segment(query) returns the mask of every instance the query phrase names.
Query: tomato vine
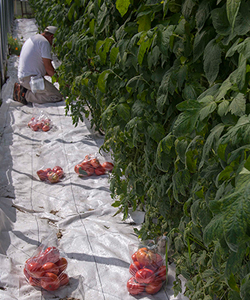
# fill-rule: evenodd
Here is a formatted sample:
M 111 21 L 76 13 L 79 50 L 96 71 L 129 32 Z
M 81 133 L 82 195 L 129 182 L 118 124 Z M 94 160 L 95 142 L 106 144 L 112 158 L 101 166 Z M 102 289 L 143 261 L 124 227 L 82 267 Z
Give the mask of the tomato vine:
M 187 280 L 186 294 L 191 300 L 228 299 L 249 299 L 250 274 L 249 263 L 249 234 L 250 222 L 248 217 L 250 208 L 248 197 L 250 166 L 249 162 L 250 138 L 249 98 L 250 48 L 249 30 L 250 6 L 246 0 L 116 0 L 65 0 L 29 0 L 35 11 L 38 24 L 42 30 L 49 23 L 59 27 L 55 39 L 55 51 L 62 63 L 58 71 L 60 84 L 63 94 L 68 97 L 66 101 L 66 113 L 71 114 L 74 125 L 83 120 L 83 115 L 90 117 L 92 126 L 106 133 L 103 150 L 112 152 L 115 164 L 110 182 L 110 188 L 115 205 L 126 217 L 129 208 L 146 210 L 145 222 L 138 234 L 141 239 L 153 238 L 166 233 L 172 242 L 172 259 L 176 264 L 177 275 L 182 274 Z M 175 292 L 181 291 L 178 277 L 175 284 Z

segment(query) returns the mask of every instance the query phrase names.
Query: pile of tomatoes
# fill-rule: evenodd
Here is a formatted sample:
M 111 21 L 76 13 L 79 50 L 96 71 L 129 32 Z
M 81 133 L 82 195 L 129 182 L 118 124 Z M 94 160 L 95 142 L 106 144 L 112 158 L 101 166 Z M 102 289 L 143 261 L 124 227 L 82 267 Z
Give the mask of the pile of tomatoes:
M 86 155 L 83 161 L 75 166 L 74 169 L 76 173 L 80 176 L 102 175 L 103 175 L 107 172 L 111 172 L 114 166 L 111 162 L 105 162 L 101 164 L 99 160 L 95 156 L 91 155 Z
M 49 247 L 37 255 L 30 258 L 26 261 L 24 269 L 24 274 L 27 280 L 31 286 L 40 287 L 48 291 L 52 291 L 56 290 L 60 287 L 65 285 L 69 283 L 69 278 L 65 271 L 67 267 L 68 263 L 66 258 L 61 256 L 58 248 L 54 247 Z
M 47 168 L 43 170 L 41 169 L 37 171 L 37 174 L 40 180 L 43 181 L 47 181 L 51 183 L 55 183 L 59 182 L 60 179 L 64 176 L 64 172 L 62 168 L 59 166 L 55 166 L 53 169 L 49 168 Z
M 146 247 L 144 247 L 137 250 L 131 257 L 133 262 L 130 264 L 129 271 L 132 276 L 127 282 L 127 288 L 128 292 L 132 295 L 137 295 L 143 292 L 150 294 L 156 294 L 162 288 L 163 284 L 166 280 L 167 273 L 163 258 L 160 254 L 155 252 L 151 250 Z
M 52 125 L 52 123 L 50 119 L 49 118 L 37 117 L 32 117 L 30 122 L 28 123 L 28 127 L 30 127 L 33 131 L 37 131 L 41 130 L 45 132 L 49 131 L 51 129 Z

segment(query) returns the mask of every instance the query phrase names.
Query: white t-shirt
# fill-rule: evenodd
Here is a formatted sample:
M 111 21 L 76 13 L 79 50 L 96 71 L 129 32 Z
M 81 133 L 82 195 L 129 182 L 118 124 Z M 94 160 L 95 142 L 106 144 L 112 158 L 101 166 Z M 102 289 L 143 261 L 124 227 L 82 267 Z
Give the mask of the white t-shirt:
M 43 58 L 52 59 L 51 50 L 51 46 L 48 40 L 44 36 L 37 34 L 28 39 L 23 45 L 20 55 L 19 61 L 18 72 L 18 78 L 23 78 L 32 75 L 38 75 L 45 76 L 46 72 L 42 59 Z

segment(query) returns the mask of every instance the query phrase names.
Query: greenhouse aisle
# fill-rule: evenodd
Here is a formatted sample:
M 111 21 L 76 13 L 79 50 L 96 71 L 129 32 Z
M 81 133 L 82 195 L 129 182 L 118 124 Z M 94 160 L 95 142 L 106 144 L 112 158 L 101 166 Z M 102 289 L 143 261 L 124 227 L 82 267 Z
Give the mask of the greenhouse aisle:
M 131 262 L 131 253 L 138 247 L 138 240 L 133 231 L 133 227 L 141 225 L 132 223 L 132 218 L 122 222 L 122 215 L 114 216 L 116 209 L 111 206 L 112 201 L 109 189 L 109 175 L 85 177 L 79 177 L 74 170 L 74 166 L 85 158 L 86 154 L 96 154 L 101 162 L 112 160 L 107 153 L 99 154 L 98 151 L 103 142 L 103 136 L 92 131 L 87 120 L 75 127 L 70 116 L 65 116 L 65 103 L 61 102 L 54 104 L 24 106 L 12 100 L 13 87 L 17 79 L 18 56 L 13 55 L 9 58 L 8 67 L 8 79 L 3 88 L 2 94 L 3 102 L 0 108 L 0 218 L 0 299 L 9 300 L 39 299 L 112 300 L 149 299 L 186 300 L 182 293 L 174 297 L 172 287 L 175 275 L 173 266 L 169 266 L 168 282 L 160 292 L 154 295 L 143 294 L 135 297 L 129 294 L 126 287 L 126 282 L 131 276 L 129 272 L 129 266 Z M 32 256 L 41 242 L 45 243 L 51 235 L 58 241 L 57 246 L 69 262 L 66 271 L 70 279 L 68 285 L 53 292 L 48 292 L 40 288 L 31 286 L 26 282 L 23 272 L 25 261 Z M 31 35 L 37 32 L 37 27 L 34 19 L 20 19 L 15 21 L 13 35 L 24 41 Z M 36 173 L 38 169 L 52 168 L 60 165 L 66 174 L 59 183 L 51 184 L 39 180 Z M 38 131 L 32 131 L 27 125 L 32 117 L 42 113 L 48 115 L 53 123 L 52 129 L 46 132 Z

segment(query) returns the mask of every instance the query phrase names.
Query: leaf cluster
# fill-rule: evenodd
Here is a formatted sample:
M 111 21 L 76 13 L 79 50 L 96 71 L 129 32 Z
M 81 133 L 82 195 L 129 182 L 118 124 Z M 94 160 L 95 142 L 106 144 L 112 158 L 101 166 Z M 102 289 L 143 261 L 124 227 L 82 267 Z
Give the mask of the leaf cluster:
M 59 27 L 55 37 L 55 51 L 62 63 L 58 71 L 61 90 L 67 98 L 66 113 L 70 114 L 75 125 L 82 121 L 84 116 L 89 117 L 94 127 L 105 134 L 105 142 L 101 150 L 112 152 L 115 164 L 110 181 L 110 188 L 114 206 L 127 217 L 129 209 L 143 209 L 146 213 L 145 222 L 137 233 L 141 239 L 154 238 L 165 233 L 171 241 L 171 258 L 176 264 L 177 275 L 182 274 L 187 280 L 186 294 L 191 300 L 227 299 L 234 300 L 249 299 L 250 274 L 249 265 L 249 184 L 250 160 L 249 71 L 250 41 L 248 34 L 250 27 L 250 4 L 244 0 L 116 0 L 65 0 L 29 0 L 36 13 L 36 18 L 41 30 L 49 23 Z M 175 284 L 176 293 L 181 290 L 178 278 Z

